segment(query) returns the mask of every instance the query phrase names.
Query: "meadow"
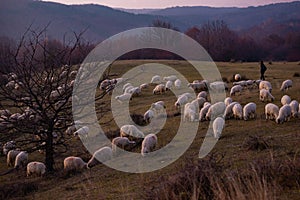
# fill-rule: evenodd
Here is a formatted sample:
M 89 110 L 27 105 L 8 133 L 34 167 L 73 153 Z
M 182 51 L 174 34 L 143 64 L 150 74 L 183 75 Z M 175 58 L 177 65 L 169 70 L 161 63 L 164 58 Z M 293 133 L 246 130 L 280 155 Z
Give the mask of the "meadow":
M 293 118 L 289 121 L 282 124 L 277 124 L 273 121 L 265 120 L 264 111 L 265 102 L 259 102 L 259 92 L 256 88 L 250 90 L 246 89 L 239 95 L 232 97 L 234 101 L 238 101 L 242 106 L 250 102 L 255 102 L 257 106 L 257 119 L 248 121 L 231 119 L 227 120 L 221 138 L 209 155 L 202 159 L 198 158 L 199 150 L 207 131 L 209 122 L 200 122 L 196 136 L 193 142 L 186 152 L 177 161 L 164 168 L 153 172 L 138 174 L 121 172 L 100 164 L 89 170 L 68 176 L 63 173 L 63 158 L 72 155 L 82 157 L 86 162 L 91 156 L 77 137 L 70 140 L 70 149 L 65 153 L 55 157 L 55 172 L 44 177 L 35 177 L 26 178 L 26 171 L 20 171 L 0 177 L 0 199 L 137 199 L 300 199 L 300 141 L 299 118 Z M 163 128 L 158 134 L 158 149 L 168 144 L 176 134 L 181 118 L 174 106 L 176 98 L 170 91 L 162 95 L 152 95 L 153 85 L 152 86 L 142 92 L 141 96 L 134 98 L 130 103 L 130 114 L 143 115 L 153 102 L 160 100 L 165 101 L 168 115 L 167 121 Z M 274 62 L 267 64 L 266 80 L 270 81 L 273 87 L 272 93 L 275 98 L 274 104 L 281 106 L 280 100 L 283 94 L 279 89 L 283 80 L 289 79 L 293 80 L 293 87 L 285 93 L 292 98 L 300 102 L 300 63 Z M 245 79 L 259 79 L 259 63 L 233 63 L 217 62 L 217 66 L 223 79 L 228 81 L 228 87 L 232 87 L 232 76 L 237 73 L 241 74 Z M 169 66 L 180 72 L 190 81 L 202 79 L 185 61 L 171 61 L 163 60 L 158 62 Z M 133 67 L 145 63 L 154 62 L 149 60 L 117 61 L 112 65 L 111 72 L 114 78 L 119 77 Z M 111 138 L 117 134 L 119 129 L 113 121 L 109 122 L 113 115 L 109 112 L 104 114 L 98 113 L 100 122 L 107 135 Z M 6 157 L 0 156 L 0 173 L 7 170 Z M 29 156 L 30 161 L 36 160 L 43 161 L 43 155 L 36 152 Z M 110 96 L 107 95 L 104 99 L 99 100 L 99 104 L 110 106 Z M 139 152 L 141 147 L 136 147 L 132 151 Z

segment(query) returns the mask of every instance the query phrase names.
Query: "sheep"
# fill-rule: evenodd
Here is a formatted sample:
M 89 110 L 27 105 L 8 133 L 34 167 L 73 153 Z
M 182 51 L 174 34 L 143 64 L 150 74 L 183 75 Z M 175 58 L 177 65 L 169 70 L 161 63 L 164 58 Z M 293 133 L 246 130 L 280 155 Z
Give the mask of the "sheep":
M 276 123 L 279 124 L 283 123 L 285 121 L 289 121 L 291 116 L 291 107 L 287 104 L 285 105 L 284 105 L 279 109 L 279 113 L 277 118 L 276 119 Z
M 236 81 L 240 81 L 241 79 L 241 75 L 239 74 L 235 74 L 234 77 L 235 82 Z
M 38 176 L 42 176 L 44 175 L 46 171 L 46 167 L 44 163 L 35 161 L 33 162 L 31 162 L 27 164 L 27 177 L 28 177 L 33 174 L 36 174 Z
M 131 100 L 132 100 L 132 94 L 128 93 L 126 93 L 115 97 L 115 99 L 119 101 L 121 103 Z
M 226 107 L 224 102 L 218 102 L 214 104 L 210 106 L 210 107 L 206 115 L 206 120 L 214 120 L 216 118 L 220 116 L 223 116 L 225 111 Z
M 144 136 L 143 132 L 139 130 L 136 126 L 132 125 L 123 125 L 120 129 L 120 136 L 122 137 L 126 137 L 130 136 L 138 138 L 144 138 Z
M 228 98 L 225 98 L 224 102 L 226 106 L 227 106 L 234 101 L 232 99 L 231 97 L 226 97 Z
M 102 81 L 99 87 L 100 87 L 100 90 L 105 91 L 108 86 L 112 84 L 111 80 L 107 79 L 106 79 Z
M 259 97 L 260 101 L 264 102 L 265 101 L 271 100 L 273 102 L 275 98 L 274 97 L 269 91 L 270 90 L 262 89 L 261 88 L 259 95 Z
M 80 171 L 85 168 L 87 168 L 87 163 L 82 160 L 82 158 L 73 156 L 71 156 L 66 158 L 65 158 L 63 162 L 64 166 L 64 171 L 67 173 Z
M 200 110 L 199 117 L 199 121 L 204 121 L 207 113 L 211 105 L 210 103 L 206 102 L 207 104 L 203 106 L 204 107 Z
M 184 120 L 193 121 L 197 120 L 196 119 L 196 109 L 195 105 L 192 104 L 192 103 L 188 103 L 185 105 L 184 112 Z
M 21 151 L 17 150 L 10 150 L 7 154 L 7 166 L 10 167 L 14 166 L 15 159 L 16 157 Z
M 265 114 L 266 120 L 271 119 L 271 120 L 274 119 L 274 120 L 278 117 L 279 113 L 279 107 L 276 105 L 272 103 L 268 103 L 267 105 L 266 103 L 265 110 Z
M 15 141 L 8 141 L 10 142 L 6 142 L 3 146 L 3 154 L 6 155 L 7 155 L 7 153 L 11 150 L 15 149 L 16 148 L 16 144 Z
M 226 119 L 231 119 L 229 118 L 233 117 L 233 109 L 234 105 L 238 103 L 239 102 L 233 102 L 231 103 L 227 106 L 226 107 L 225 112 L 223 117 Z
M 294 100 L 292 101 L 291 101 L 289 105 L 290 105 L 291 109 L 292 117 L 296 118 L 297 117 L 298 117 L 299 108 L 299 104 L 298 101 Z
M 280 91 L 283 91 L 281 92 L 286 91 L 290 88 L 291 88 L 293 83 L 292 80 L 288 80 L 290 79 L 283 81 L 281 86 Z
M 139 87 L 135 87 L 131 89 L 127 92 L 131 94 L 133 95 L 131 96 L 139 96 L 141 93 L 141 89 Z
M 252 102 L 251 102 L 247 104 L 246 104 L 243 109 L 243 117 L 246 122 L 248 119 L 255 118 L 256 116 L 256 104 Z
M 235 119 L 241 119 L 239 120 L 243 119 L 243 110 L 241 104 L 238 103 L 234 105 L 232 109 L 233 115 Z
M 291 100 L 291 99 L 288 95 L 284 95 L 281 99 L 281 104 L 283 105 L 290 104 Z
M 158 85 L 153 89 L 153 93 L 154 95 L 157 94 L 161 94 L 165 93 L 166 89 L 164 84 L 160 84 Z
M 178 96 L 178 98 L 182 96 L 187 96 L 188 100 L 190 100 L 194 98 L 194 97 L 191 93 L 185 92 L 187 93 L 184 93 Z
M 89 127 L 85 126 L 84 126 L 80 128 L 72 134 L 75 136 L 77 136 L 78 135 L 87 137 L 87 136 L 89 132 Z
M 87 168 L 89 169 L 96 165 L 101 161 L 102 163 L 107 161 L 111 159 L 112 159 L 113 151 L 112 153 L 112 149 L 113 148 L 105 146 L 107 147 L 103 147 L 94 152 L 94 153 L 92 157 L 88 162 L 87 164 Z
M 233 86 L 239 85 L 243 87 L 246 87 L 247 86 L 247 82 L 245 81 L 239 81 L 237 82 L 233 82 Z
M 207 100 L 207 92 L 205 91 L 201 91 L 197 96 L 197 98 L 200 98 L 201 97 Z
M 213 122 L 213 131 L 214 137 L 215 139 L 219 139 L 220 137 L 225 124 L 225 120 L 221 117 L 217 117 Z
M 242 91 L 242 86 L 238 85 L 236 85 L 232 87 L 230 91 L 230 96 L 232 96 L 236 94 L 237 93 L 241 93 Z
M 22 168 L 20 167 L 25 167 L 28 161 L 28 153 L 26 151 L 22 151 L 18 154 L 17 155 L 15 159 L 15 163 L 14 168 L 17 169 Z
M 149 83 L 144 83 L 142 84 L 138 87 L 142 90 L 147 89 L 149 87 L 148 84 Z
M 180 89 L 181 87 L 181 83 L 182 83 L 180 79 L 176 79 L 174 83 L 174 85 L 176 89 Z
M 163 80 L 165 81 L 169 81 L 173 82 L 177 80 L 178 79 L 177 76 L 173 75 L 169 75 L 171 76 L 164 77 Z
M 153 110 L 150 109 L 148 110 L 144 113 L 144 119 L 147 123 L 151 123 L 150 122 L 154 117 L 155 115 Z
M 175 103 L 175 107 L 179 108 L 181 106 L 186 105 L 184 104 L 188 103 L 189 99 L 188 96 L 184 95 L 181 95 L 181 97 L 180 95 Z
M 153 151 L 157 144 L 157 136 L 154 134 L 148 134 L 144 139 L 142 143 L 141 154 L 142 156 L 146 156 L 146 154 L 151 152 L 152 151 Z
M 124 137 L 117 137 L 113 139 L 112 142 L 112 149 L 113 155 L 116 155 L 118 152 L 117 147 L 121 148 L 122 149 L 126 149 L 127 146 L 130 145 L 137 143 L 134 141 L 130 141 L 128 138 Z
M 163 112 L 166 107 L 164 102 L 163 101 L 159 101 L 151 104 L 151 108 L 149 108 L 155 112 L 155 114 L 158 114 L 163 113 Z
M 270 82 L 268 81 L 261 81 L 259 84 L 259 90 L 264 89 L 268 90 L 271 94 L 272 91 L 272 86 Z
M 228 91 L 226 90 L 228 90 L 228 86 L 225 82 L 221 81 L 216 81 L 211 83 L 210 82 L 209 86 L 212 91 L 217 92 L 222 92 L 224 90 Z
M 158 75 L 154 75 L 156 76 L 153 76 L 150 82 L 151 83 L 160 83 L 161 81 L 161 77 Z
M 201 82 L 197 82 L 199 83 L 188 83 L 188 84 L 187 86 L 191 88 L 196 92 L 207 91 L 207 87 L 205 83 Z
M 166 91 L 173 89 L 172 88 L 173 82 L 171 81 L 167 81 L 165 85 Z

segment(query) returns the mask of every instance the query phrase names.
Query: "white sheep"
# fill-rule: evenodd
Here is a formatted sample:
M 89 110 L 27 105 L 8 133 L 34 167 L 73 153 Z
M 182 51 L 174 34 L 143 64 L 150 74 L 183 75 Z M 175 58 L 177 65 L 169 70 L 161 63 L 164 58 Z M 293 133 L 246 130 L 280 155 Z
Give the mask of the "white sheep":
M 197 98 L 200 98 L 201 97 L 207 100 L 207 96 L 208 96 L 206 91 L 201 91 L 197 96 Z
M 116 155 L 118 152 L 118 147 L 122 149 L 126 149 L 127 146 L 137 143 L 135 141 L 131 141 L 126 137 L 117 137 L 113 139 L 112 142 L 112 149 L 113 155 Z
M 185 105 L 184 112 L 184 120 L 193 121 L 197 120 L 196 119 L 196 109 L 195 105 L 191 104 L 192 103 L 188 103 Z
M 210 106 L 210 107 L 206 115 L 206 120 L 214 120 L 216 118 L 220 116 L 223 116 L 225 111 L 226 107 L 224 102 L 218 102 L 214 104 Z
M 292 80 L 288 80 L 290 79 L 283 81 L 281 86 L 280 91 L 286 91 L 290 88 L 291 88 L 293 83 Z
M 241 104 L 238 103 L 234 105 L 232 109 L 233 115 L 235 119 L 243 119 L 243 110 Z
M 243 88 L 241 87 L 243 86 L 237 85 L 236 85 L 232 87 L 230 91 L 230 96 L 232 96 L 236 94 L 237 93 L 241 93 Z
M 16 157 L 21 151 L 17 150 L 10 150 L 7 154 L 7 166 L 10 167 L 14 166 L 15 159 Z
M 38 176 L 42 176 L 44 175 L 46 171 L 46 167 L 44 163 L 35 161 L 33 162 L 31 162 L 27 164 L 27 177 L 33 174 L 36 174 Z
M 204 106 L 203 105 L 203 109 L 202 107 L 199 114 L 199 121 L 204 121 L 207 113 L 211 105 L 210 103 L 206 102 Z
M 259 86 L 259 90 L 264 89 L 268 90 L 271 94 L 272 91 L 272 86 L 270 82 L 268 81 L 260 81 Z
M 176 79 L 174 83 L 174 85 L 176 89 L 180 89 L 181 87 L 181 83 L 182 83 L 180 79 Z
M 271 100 L 273 102 L 275 98 L 274 97 L 269 91 L 270 90 L 262 89 L 261 89 L 259 93 L 259 97 L 260 101 L 264 101 L 263 102 Z
M 287 104 L 285 105 L 283 105 L 279 110 L 279 114 L 277 118 L 276 119 L 276 123 L 280 124 L 284 122 L 285 121 L 289 121 L 291 116 L 291 107 Z
M 15 163 L 14 168 L 17 169 L 22 168 L 20 167 L 25 167 L 28 161 L 28 153 L 26 151 L 22 151 L 18 154 L 17 155 L 15 159 Z
M 153 118 L 154 118 L 155 114 L 153 110 L 150 109 L 148 110 L 144 113 L 144 120 L 148 123 L 150 123 Z
M 189 99 L 187 95 L 182 95 L 180 96 L 179 96 L 177 100 L 174 105 L 176 106 L 174 107 L 179 107 L 184 105 L 189 102 Z
M 251 102 L 247 104 L 246 104 L 243 109 L 243 117 L 246 122 L 249 119 L 255 118 L 256 116 L 256 104 L 252 102 Z
M 239 74 L 235 74 L 234 77 L 235 82 L 236 81 L 240 81 L 241 79 L 241 75 Z
M 159 101 L 151 104 L 151 108 L 149 109 L 151 109 L 156 113 L 154 114 L 158 114 L 163 113 L 163 112 L 166 107 L 164 101 Z
M 91 168 L 99 163 L 99 161 L 102 162 L 102 163 L 107 161 L 111 159 L 113 154 L 112 149 L 111 147 L 103 147 L 94 152 L 93 156 L 92 157 L 88 162 L 87 164 L 87 168 Z
M 265 115 L 266 119 L 274 119 L 274 120 L 278 117 L 279 113 L 279 107 L 276 105 L 272 103 L 268 103 L 267 105 L 266 103 L 265 110 Z
M 291 100 L 291 99 L 288 95 L 284 95 L 283 97 L 282 95 L 281 102 L 282 105 L 290 104 Z
M 206 91 L 207 89 L 207 88 L 206 84 L 202 82 L 197 82 L 199 83 L 188 83 L 188 84 L 187 86 L 191 88 L 195 91 L 197 92 Z
M 226 107 L 225 112 L 223 117 L 226 119 L 231 119 L 229 118 L 233 117 L 233 108 L 235 104 L 238 104 L 238 102 L 233 102 L 231 103 L 227 106 Z
M 169 81 L 173 82 L 177 80 L 178 79 L 177 76 L 173 75 L 169 75 L 171 76 L 164 77 L 163 80 L 165 81 Z
M 212 91 L 217 92 L 221 92 L 225 90 L 228 90 L 228 86 L 227 83 L 226 83 L 222 81 L 217 81 L 210 83 L 209 86 Z
M 292 117 L 296 118 L 297 116 L 298 118 L 299 113 L 298 115 L 299 111 L 299 105 L 298 101 L 294 100 L 292 101 L 291 101 L 289 105 L 290 105 L 291 109 Z
M 154 75 L 156 76 L 153 76 L 150 82 L 151 83 L 160 83 L 161 81 L 161 77 L 158 75 Z
M 64 166 L 64 171 L 67 173 L 80 171 L 85 168 L 87 168 L 87 163 L 82 160 L 82 158 L 73 156 L 71 156 L 66 158 L 65 158 L 63 162 Z
M 82 136 L 87 137 L 87 136 L 89 132 L 89 127 L 85 126 L 84 126 L 80 128 L 72 134 L 75 136 L 79 135 Z
M 194 109 L 196 113 L 199 113 L 199 108 L 202 108 L 203 107 L 205 102 L 206 102 L 206 99 L 202 97 L 198 98 L 197 98 L 190 103 L 193 105 L 194 105 L 195 109 Z
M 219 139 L 220 137 L 225 124 L 225 120 L 221 117 L 217 117 L 213 122 L 213 128 L 214 138 Z
M 141 94 L 141 90 L 140 87 L 135 87 L 131 89 L 127 92 L 131 94 L 133 95 L 131 96 L 139 96 Z
M 119 101 L 121 103 L 127 101 L 132 100 L 132 94 L 128 93 L 126 93 L 115 97 L 115 99 Z
M 122 137 L 126 137 L 130 136 L 138 138 L 144 138 L 144 136 L 143 132 L 139 130 L 136 126 L 132 125 L 123 125 L 120 129 L 120 136 Z
M 144 156 L 148 153 L 149 153 L 154 150 L 157 144 L 157 136 L 154 134 L 148 134 L 144 139 L 142 143 L 141 155 Z
M 165 93 L 166 89 L 164 84 L 160 84 L 156 86 L 153 90 L 153 94 L 161 94 Z
M 247 81 L 240 81 L 236 82 L 233 82 L 233 86 L 239 85 L 243 87 L 246 87 L 247 85 Z
M 224 102 L 226 106 L 227 106 L 234 101 L 232 99 L 231 97 L 226 97 L 228 98 L 225 98 Z
M 166 90 L 171 90 L 173 85 L 173 82 L 169 80 L 169 81 L 166 82 L 165 86 Z
M 144 83 L 142 84 L 138 87 L 142 90 L 147 89 L 149 87 L 148 83 Z

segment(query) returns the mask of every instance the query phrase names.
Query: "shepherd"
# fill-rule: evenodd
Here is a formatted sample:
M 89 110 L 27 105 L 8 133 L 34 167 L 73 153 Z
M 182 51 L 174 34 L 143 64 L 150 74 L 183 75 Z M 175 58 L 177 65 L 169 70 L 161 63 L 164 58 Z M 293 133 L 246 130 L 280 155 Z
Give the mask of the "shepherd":
M 262 60 L 260 63 L 260 71 L 261 75 L 260 79 L 263 80 L 265 80 L 265 78 L 264 74 L 267 69 L 267 68 L 264 64 Z

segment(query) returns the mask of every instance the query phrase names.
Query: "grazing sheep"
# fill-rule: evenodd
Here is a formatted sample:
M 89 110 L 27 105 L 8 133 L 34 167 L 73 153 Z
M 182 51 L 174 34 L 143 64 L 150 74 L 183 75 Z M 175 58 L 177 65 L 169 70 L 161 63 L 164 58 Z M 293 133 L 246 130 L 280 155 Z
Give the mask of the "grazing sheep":
M 171 90 L 173 85 L 173 82 L 171 81 L 167 81 L 165 85 L 166 91 Z
M 220 137 L 225 124 L 225 120 L 221 117 L 217 117 L 213 122 L 213 129 L 214 137 L 215 139 L 219 139 Z
M 206 103 L 200 111 L 199 116 L 199 121 L 204 121 L 207 113 L 211 105 L 210 103 L 206 102 L 207 104 Z
M 227 106 L 226 107 L 225 112 L 223 117 L 226 119 L 229 119 L 233 117 L 233 108 L 235 104 L 238 104 L 238 102 L 233 102 L 231 103 Z
M 242 91 L 242 86 L 238 85 L 236 85 L 232 87 L 230 91 L 230 96 L 232 96 L 236 94 L 237 93 L 241 93 Z
M 173 75 L 169 75 L 171 76 L 164 77 L 163 80 L 165 81 L 169 81 L 173 82 L 177 80 L 178 79 L 177 76 Z
M 22 151 L 18 154 L 17 155 L 15 159 L 15 163 L 14 168 L 17 169 L 22 168 L 20 167 L 25 167 L 28 161 L 28 153 L 26 151 Z
M 161 81 L 161 77 L 158 75 L 154 75 L 156 76 L 153 76 L 150 82 L 151 83 L 160 83 Z
M 46 171 L 46 167 L 44 163 L 35 161 L 33 162 L 31 162 L 27 164 L 27 177 L 33 174 L 36 174 L 38 176 L 42 176 L 44 175 Z
M 262 89 L 261 88 L 259 95 L 260 102 L 261 101 L 263 102 L 271 100 L 273 102 L 275 98 L 274 97 L 269 91 L 270 90 Z
M 241 104 L 238 103 L 234 105 L 232 109 L 233 115 L 235 119 L 241 119 L 239 120 L 243 119 L 243 110 Z
M 141 155 L 144 156 L 148 153 L 151 153 L 149 152 L 153 151 L 157 144 L 157 136 L 154 134 L 148 134 L 144 139 L 142 143 Z
M 296 118 L 297 116 L 298 118 L 299 113 L 298 115 L 299 111 L 299 105 L 298 101 L 294 100 L 292 101 L 291 101 L 289 105 L 290 105 L 291 109 L 292 117 Z
M 227 106 L 234 101 L 232 99 L 231 97 L 226 97 L 228 98 L 225 98 L 224 102 L 226 106 Z
M 7 154 L 7 166 L 10 167 L 14 166 L 15 159 L 16 157 L 21 151 L 17 150 L 10 150 Z
M 89 132 L 89 128 L 86 126 L 84 126 L 78 129 L 78 130 L 73 133 L 75 137 L 76 136 L 78 135 L 82 136 L 87 137 L 87 136 Z
M 210 107 L 206 115 L 206 120 L 214 120 L 215 118 L 223 116 L 225 111 L 226 107 L 224 102 L 218 102 L 214 104 L 210 106 Z
M 189 99 L 187 95 L 181 95 L 181 97 L 180 95 L 175 103 L 175 107 L 177 107 L 177 108 L 186 104 L 187 102 L 188 104 Z
M 139 87 L 135 87 L 131 89 L 127 92 L 131 94 L 133 95 L 131 96 L 139 96 L 141 93 L 141 89 Z
M 153 93 L 154 95 L 158 94 L 162 94 L 165 93 L 166 89 L 164 84 L 160 84 L 158 85 L 153 89 Z
M 278 117 L 279 113 L 279 107 L 276 105 L 272 103 L 268 103 L 267 105 L 266 103 L 265 110 L 265 114 L 266 120 L 268 119 L 272 119 L 270 120 L 274 119 L 274 120 Z
M 150 109 L 154 110 L 156 114 L 158 114 L 163 113 L 163 112 L 166 107 L 165 108 L 165 103 L 162 101 L 157 101 L 159 102 L 152 103 L 151 108 Z
M 284 122 L 285 121 L 289 121 L 291 116 L 291 107 L 287 104 L 285 105 L 283 105 L 279 110 L 279 114 L 277 118 L 276 119 L 276 123 L 280 124 Z
M 228 90 L 228 86 L 227 83 L 226 83 L 222 81 L 216 81 L 211 83 L 210 82 L 209 86 L 212 91 L 217 92 L 221 92 L 225 90 L 227 91 Z
M 144 83 L 142 84 L 138 87 L 142 90 L 147 89 L 149 87 L 148 84 L 149 83 Z
M 152 119 L 153 119 L 155 115 L 153 110 L 150 109 L 148 110 L 144 113 L 144 120 L 148 123 L 150 123 Z
M 138 138 L 144 138 L 144 136 L 143 132 L 139 130 L 136 126 L 132 125 L 123 125 L 120 129 L 120 136 L 122 137 L 126 137 L 130 136 Z
M 101 148 L 94 152 L 94 153 L 91 159 L 88 161 L 87 166 L 88 169 L 91 168 L 99 163 L 100 160 L 102 163 L 107 161 L 111 159 L 113 154 L 112 149 L 111 147 L 103 147 Z
M 174 83 L 174 85 L 176 89 L 180 89 L 181 87 L 181 83 L 182 83 L 180 79 L 176 79 Z
M 16 144 L 15 141 L 8 141 L 10 142 L 6 142 L 3 146 L 3 154 L 6 155 L 7 155 L 7 153 L 11 150 L 15 149 L 16 148 Z
M 79 157 L 72 156 L 65 158 L 63 163 L 64 165 L 64 171 L 67 173 L 80 171 L 85 168 L 87 168 L 87 163 L 83 161 L 80 157 Z
M 243 109 L 243 116 L 245 121 L 247 121 L 249 119 L 255 118 L 256 116 L 256 104 L 252 102 L 251 102 L 247 104 L 246 104 Z
M 270 82 L 268 81 L 261 81 L 259 84 L 259 90 L 265 89 L 269 91 L 271 94 L 272 90 L 272 86 Z
M 131 141 L 126 137 L 117 137 L 113 139 L 112 142 L 112 149 L 113 155 L 116 155 L 118 152 L 117 147 L 121 148 L 122 149 L 126 149 L 127 146 L 137 143 L 135 141 Z
M 132 95 L 130 93 L 126 93 L 115 97 L 115 99 L 119 101 L 121 103 L 127 101 L 132 100 Z
M 291 99 L 288 95 L 284 95 L 281 99 L 281 104 L 283 105 L 290 104 L 291 100 Z
M 195 105 L 191 103 L 187 103 L 186 105 L 185 103 L 184 114 L 184 120 L 191 121 L 192 121 L 192 122 L 196 120 L 196 109 Z
M 239 85 L 243 87 L 246 87 L 247 85 L 247 81 L 240 81 L 236 82 L 233 82 L 233 86 Z
M 292 80 L 288 80 L 290 79 L 283 81 L 281 86 L 280 91 L 286 91 L 290 88 L 291 88 L 293 83 Z
M 239 74 L 235 74 L 234 77 L 235 82 L 236 81 L 240 81 L 241 79 L 241 75 Z
M 201 97 L 207 100 L 207 96 L 208 96 L 206 91 L 201 91 L 197 96 L 197 98 L 200 98 Z
M 196 92 L 207 91 L 207 87 L 205 83 L 201 82 L 197 82 L 199 83 L 188 83 L 188 84 L 187 86 L 191 88 Z

